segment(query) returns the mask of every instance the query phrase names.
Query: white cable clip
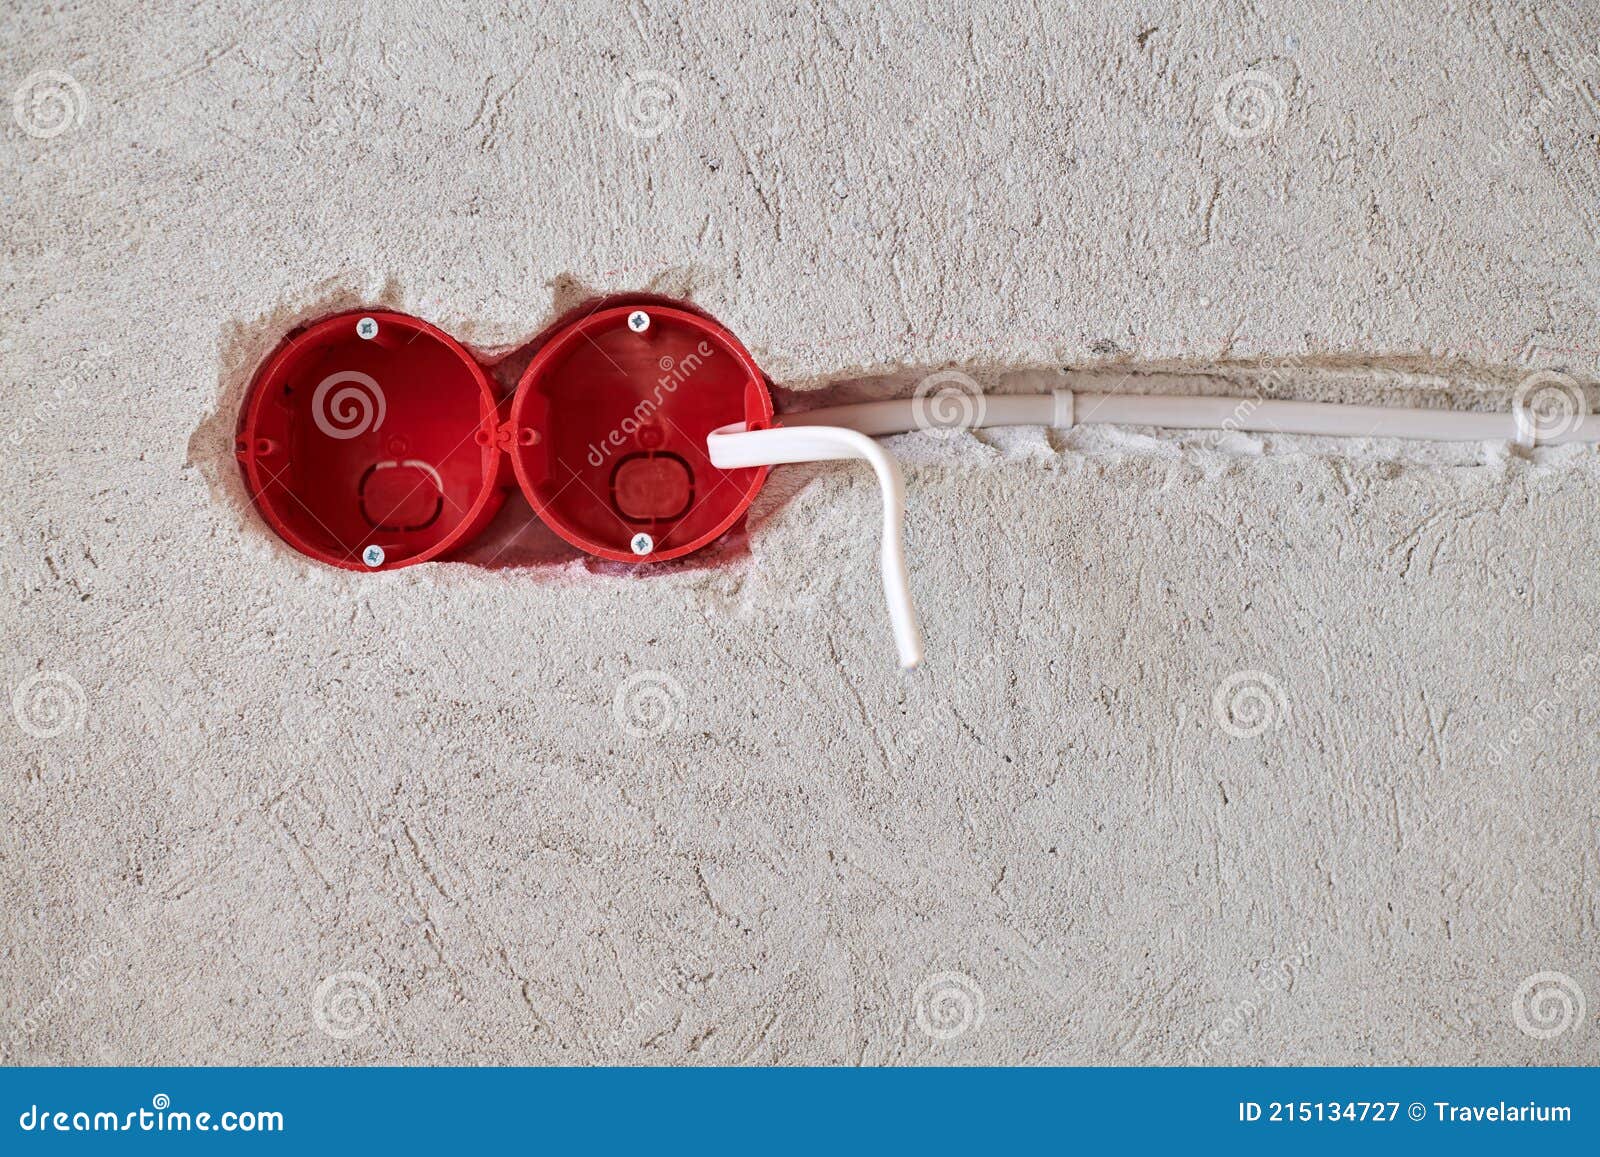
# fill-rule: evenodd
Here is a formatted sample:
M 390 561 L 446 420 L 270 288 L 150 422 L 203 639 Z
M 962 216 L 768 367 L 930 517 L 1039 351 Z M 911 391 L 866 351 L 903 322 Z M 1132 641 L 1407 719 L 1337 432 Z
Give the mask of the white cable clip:
M 904 487 L 898 464 L 879 444 L 860 432 L 833 426 L 796 426 L 750 431 L 740 422 L 713 431 L 706 440 L 711 463 L 721 470 L 824 460 L 863 459 L 873 467 L 882 492 L 884 517 L 881 556 L 883 583 L 894 637 L 902 668 L 915 668 L 923 658 L 923 638 L 909 591 L 903 546 Z
M 1057 429 L 1071 429 L 1075 424 L 1075 396 L 1072 390 L 1064 389 L 1055 389 L 1052 393 L 1052 412 L 1051 427 Z
M 1538 430 L 1525 399 L 1519 395 L 1513 398 L 1512 407 L 1515 434 L 1513 440 L 1519 446 L 1525 449 L 1535 449 L 1538 444 Z

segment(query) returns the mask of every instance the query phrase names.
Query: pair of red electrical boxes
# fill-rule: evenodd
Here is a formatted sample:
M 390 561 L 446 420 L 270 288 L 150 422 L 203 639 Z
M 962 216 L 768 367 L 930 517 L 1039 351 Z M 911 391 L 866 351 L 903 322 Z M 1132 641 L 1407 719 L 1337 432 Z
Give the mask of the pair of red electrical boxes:
M 383 310 L 356 311 L 327 318 L 290 333 L 258 371 L 242 406 L 235 449 L 252 498 L 270 526 L 295 549 L 322 562 L 353 569 L 387 569 L 446 557 L 481 533 L 516 484 L 543 521 L 570 544 L 618 561 L 661 561 L 686 555 L 719 537 L 743 516 L 766 477 L 766 468 L 719 470 L 707 458 L 707 434 L 741 420 L 754 430 L 774 424 L 769 383 L 743 346 L 720 324 L 691 306 L 654 299 L 610 300 L 568 315 L 542 334 L 513 394 L 502 398 L 487 370 L 450 336 L 418 318 Z

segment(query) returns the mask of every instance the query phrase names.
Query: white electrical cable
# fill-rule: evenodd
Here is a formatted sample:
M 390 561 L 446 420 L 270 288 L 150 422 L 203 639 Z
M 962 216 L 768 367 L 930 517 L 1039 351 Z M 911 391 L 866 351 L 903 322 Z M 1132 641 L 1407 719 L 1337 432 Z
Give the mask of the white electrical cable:
M 923 658 L 923 639 L 909 591 L 903 544 L 904 486 L 897 461 L 875 441 L 860 432 L 836 426 L 794 426 L 752 431 L 740 422 L 714 431 L 706 439 L 711 463 L 720 470 L 824 460 L 863 459 L 873 467 L 882 493 L 884 520 L 881 553 L 881 570 L 894 638 L 902 667 L 915 668 Z
M 961 425 L 972 427 L 1035 425 L 1068 428 L 1074 425 L 1109 424 L 1190 429 L 1217 429 L 1269 433 L 1355 437 L 1391 437 L 1438 441 L 1516 441 L 1526 446 L 1600 442 L 1600 421 L 1577 419 L 1543 433 L 1525 409 L 1494 413 L 1236 398 L 1086 393 L 1058 390 L 1048 395 L 979 395 L 962 406 L 973 411 Z M 834 425 L 876 436 L 940 428 L 927 411 L 937 411 L 937 400 L 903 399 L 840 405 L 807 411 L 793 417 L 815 425 Z
M 1581 406 L 1572 419 L 1545 432 L 1519 399 L 1510 414 L 1199 396 L 1103 394 L 1060 389 L 1045 395 L 979 395 L 962 399 L 960 428 L 1035 425 L 1064 429 L 1078 425 L 1105 424 L 1352 437 L 1392 437 L 1437 441 L 1515 441 L 1525 446 L 1600 442 L 1600 421 L 1587 421 Z M 870 437 L 949 427 L 938 421 L 939 400 L 917 398 L 836 405 L 787 416 L 787 421 L 806 423 L 751 432 L 741 422 L 715 430 L 707 439 L 712 464 L 723 469 L 860 457 L 874 466 L 883 496 L 882 572 L 894 636 L 903 668 L 916 667 L 923 656 L 922 636 L 910 597 L 903 548 L 904 489 L 898 463 Z

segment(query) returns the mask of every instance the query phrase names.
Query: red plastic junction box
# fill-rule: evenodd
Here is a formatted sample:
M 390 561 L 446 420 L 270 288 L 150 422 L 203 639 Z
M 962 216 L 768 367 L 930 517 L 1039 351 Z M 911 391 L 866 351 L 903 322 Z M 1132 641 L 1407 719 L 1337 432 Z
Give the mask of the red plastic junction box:
M 319 561 L 354 569 L 387 569 L 446 557 L 480 534 L 507 497 L 509 468 L 537 515 L 566 541 L 595 555 L 620 561 L 659 562 L 691 553 L 721 536 L 744 515 L 766 478 L 766 468 L 718 470 L 707 457 L 706 436 L 718 427 L 742 421 L 755 430 L 773 425 L 769 383 L 743 346 L 720 324 L 688 306 L 641 299 L 605 302 L 547 330 L 509 401 L 498 396 L 487 370 L 450 336 L 422 320 L 382 309 L 339 314 L 290 333 L 257 372 L 242 407 L 235 449 L 251 496 L 268 524 L 295 549 Z

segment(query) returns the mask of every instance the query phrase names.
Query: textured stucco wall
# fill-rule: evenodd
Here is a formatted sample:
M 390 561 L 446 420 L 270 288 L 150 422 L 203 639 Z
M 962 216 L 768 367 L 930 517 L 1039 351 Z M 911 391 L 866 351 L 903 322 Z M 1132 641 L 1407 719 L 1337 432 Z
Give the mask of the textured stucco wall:
M 555 6 L 443 14 L 433 5 L 9 5 L 0 16 L 0 87 L 20 98 L 0 129 L 4 238 L 0 283 L 0 669 L 10 708 L 0 716 L 0 1044 L 11 1062 L 1589 1062 L 1600 1060 L 1596 614 L 1600 470 L 1593 452 L 1093 431 L 896 439 L 909 467 L 912 580 L 928 623 L 929 663 L 909 677 L 893 667 L 875 564 L 876 493 L 859 469 L 791 467 L 776 473 L 741 540 L 698 564 L 635 577 L 570 559 L 496 573 L 449 563 L 373 577 L 317 568 L 279 546 L 244 503 L 227 448 L 247 374 L 290 324 L 345 305 L 378 302 L 425 316 L 481 350 L 511 349 L 587 293 L 647 288 L 691 297 L 734 329 L 785 391 L 907 389 L 928 369 L 955 363 L 1002 387 L 1069 369 L 1137 391 L 1159 367 L 1239 386 L 1259 360 L 1292 359 L 1277 394 L 1491 407 L 1538 367 L 1594 385 L 1600 274 L 1600 13 L 1571 4 L 1223 4 Z M 672 726 L 630 735 L 628 710 L 656 694 Z

